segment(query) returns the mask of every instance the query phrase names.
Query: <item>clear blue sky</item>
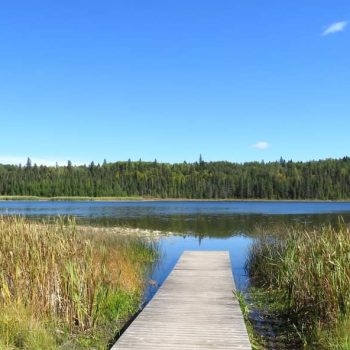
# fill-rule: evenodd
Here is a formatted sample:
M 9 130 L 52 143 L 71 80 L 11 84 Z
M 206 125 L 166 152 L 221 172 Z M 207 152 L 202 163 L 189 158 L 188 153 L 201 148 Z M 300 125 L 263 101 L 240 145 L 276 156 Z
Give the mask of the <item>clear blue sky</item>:
M 289 159 L 304 160 L 343 156 L 350 154 L 350 27 L 350 0 L 298 0 L 292 1 L 262 0 L 190 0 L 48 1 L 12 1 L 2 2 L 0 17 L 0 162 L 16 162 L 29 156 L 39 162 L 65 162 L 69 159 L 80 163 L 133 159 L 154 160 L 174 162 L 197 160 L 201 152 L 204 159 L 237 161 Z

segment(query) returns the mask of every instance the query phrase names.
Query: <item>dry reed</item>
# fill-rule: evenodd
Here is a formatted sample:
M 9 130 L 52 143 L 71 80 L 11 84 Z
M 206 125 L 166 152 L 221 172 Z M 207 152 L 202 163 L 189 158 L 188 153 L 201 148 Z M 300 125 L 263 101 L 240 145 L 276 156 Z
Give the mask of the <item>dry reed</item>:
M 47 320 L 68 329 L 68 333 L 88 332 L 109 321 L 132 311 L 142 292 L 144 267 L 155 257 L 153 250 L 143 242 L 129 238 L 122 239 L 112 235 L 92 235 L 78 233 L 74 221 L 59 219 L 53 223 L 34 223 L 20 217 L 1 217 L 0 225 L 0 310 L 19 309 L 30 315 L 32 320 Z M 11 331 L 0 320 L 0 336 Z M 123 297 L 127 305 L 121 305 Z

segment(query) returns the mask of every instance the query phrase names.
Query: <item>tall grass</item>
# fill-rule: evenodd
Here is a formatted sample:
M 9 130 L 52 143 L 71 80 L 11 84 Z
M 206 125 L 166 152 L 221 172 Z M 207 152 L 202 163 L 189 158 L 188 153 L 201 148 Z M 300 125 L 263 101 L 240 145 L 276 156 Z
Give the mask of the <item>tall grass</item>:
M 350 318 L 350 229 L 343 223 L 336 228 L 329 226 L 313 230 L 290 229 L 285 235 L 271 235 L 260 238 L 252 245 L 247 265 L 247 270 L 250 276 L 253 286 L 272 291 L 279 299 L 288 313 L 298 320 L 298 326 L 307 337 L 320 337 L 323 331 L 334 330 Z M 332 333 L 339 341 L 339 334 Z
M 56 348 L 70 344 L 67 348 L 90 346 L 95 343 L 101 347 L 107 343 L 108 339 L 97 339 L 100 335 L 112 337 L 119 321 L 135 310 L 140 299 L 142 291 L 145 266 L 155 258 L 155 250 L 139 239 L 123 238 L 105 233 L 100 235 L 78 232 L 74 221 L 58 220 L 53 223 L 32 223 L 20 217 L 0 218 L 0 347 L 19 348 L 40 348 L 40 341 L 43 341 L 43 348 Z

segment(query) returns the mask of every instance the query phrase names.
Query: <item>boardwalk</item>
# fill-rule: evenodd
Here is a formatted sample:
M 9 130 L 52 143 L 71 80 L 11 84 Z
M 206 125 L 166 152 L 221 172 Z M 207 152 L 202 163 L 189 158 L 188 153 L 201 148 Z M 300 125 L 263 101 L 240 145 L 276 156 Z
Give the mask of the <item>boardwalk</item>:
M 112 349 L 125 350 L 153 350 L 162 349 L 167 350 L 217 349 L 251 349 L 244 321 L 239 305 L 232 292 L 235 288 L 231 270 L 229 253 L 225 251 L 185 251 L 175 267 L 149 304 L 144 309 L 119 339 Z

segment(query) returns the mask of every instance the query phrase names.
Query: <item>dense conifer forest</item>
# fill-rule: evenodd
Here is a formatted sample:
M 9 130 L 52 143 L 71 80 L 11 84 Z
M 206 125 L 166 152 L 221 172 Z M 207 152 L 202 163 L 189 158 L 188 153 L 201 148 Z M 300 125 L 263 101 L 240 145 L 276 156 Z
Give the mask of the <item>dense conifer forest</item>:
M 223 161 L 213 162 L 206 162 L 200 157 L 199 161 L 194 163 L 179 163 L 175 164 L 137 161 L 122 161 L 114 163 L 92 164 L 85 166 L 73 166 L 71 162 L 64 166 L 49 167 L 32 164 L 29 158 L 26 165 L 0 165 L 0 195 L 42 196 L 46 197 L 65 196 L 135 196 L 169 198 L 223 199 L 227 198 L 248 199 L 350 199 L 350 157 L 306 162 L 280 161 L 266 163 L 262 162 L 252 162 L 241 164 Z

